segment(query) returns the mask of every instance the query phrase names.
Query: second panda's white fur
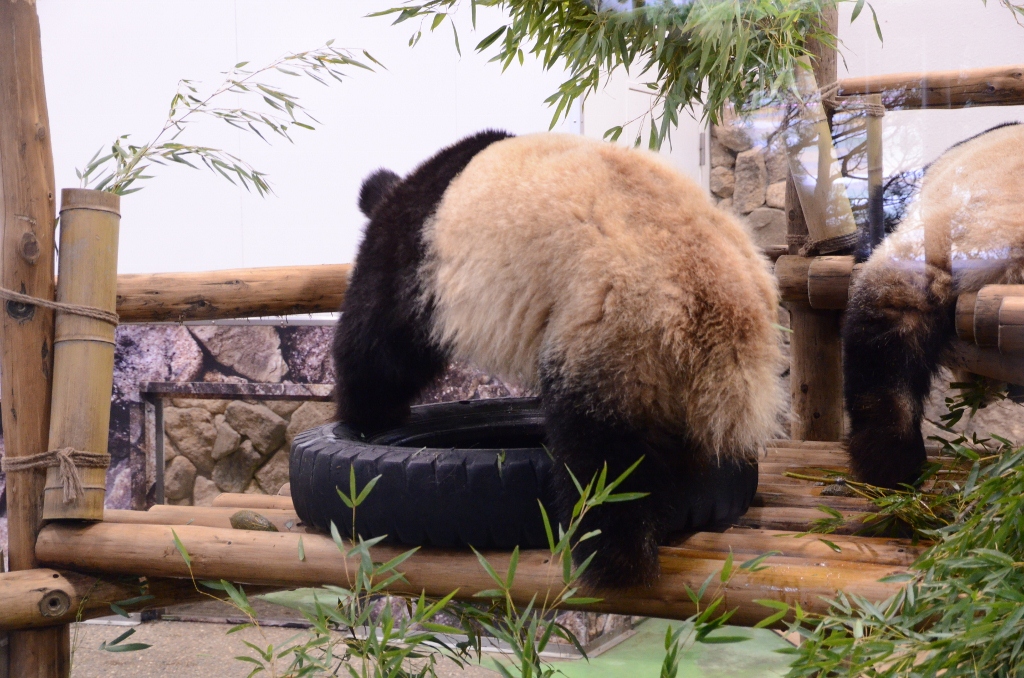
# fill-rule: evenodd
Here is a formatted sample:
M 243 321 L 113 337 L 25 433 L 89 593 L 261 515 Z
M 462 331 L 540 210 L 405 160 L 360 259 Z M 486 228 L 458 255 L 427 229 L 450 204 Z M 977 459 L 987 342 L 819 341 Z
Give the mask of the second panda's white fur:
M 500 140 L 480 152 L 453 181 L 424 229 L 425 257 L 419 276 L 434 308 L 434 337 L 455 355 L 496 373 L 536 387 L 539 363 L 547 357 L 559 357 L 565 377 L 591 393 L 601 394 L 597 406 L 636 425 L 687 434 L 709 454 L 746 456 L 778 432 L 782 360 L 775 321 L 778 303 L 775 281 L 768 264 L 737 219 L 712 205 L 700 187 L 653 154 L 567 135 L 541 134 Z

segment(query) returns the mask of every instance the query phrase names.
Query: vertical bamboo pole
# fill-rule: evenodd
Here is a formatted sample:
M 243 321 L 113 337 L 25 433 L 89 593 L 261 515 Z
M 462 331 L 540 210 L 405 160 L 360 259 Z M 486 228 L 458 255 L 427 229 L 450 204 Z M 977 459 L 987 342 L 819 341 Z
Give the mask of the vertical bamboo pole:
M 868 225 L 870 232 L 870 243 L 872 248 L 878 245 L 884 237 L 884 229 L 883 144 L 883 125 L 881 116 L 868 114 L 866 118 L 866 133 L 867 147 L 866 152 L 868 168 L 868 201 L 867 205 Z M 874 94 L 863 97 L 864 103 L 882 105 L 882 94 Z
M 54 379 L 48 449 L 72 448 L 79 451 L 105 454 L 107 450 L 115 341 L 115 326 L 104 320 L 58 311 L 56 319 L 54 345 Z M 61 199 L 61 231 L 57 298 L 60 302 L 95 308 L 111 312 L 115 310 L 120 197 L 111 193 L 81 189 L 63 189 Z M 65 519 L 102 520 L 106 473 L 105 467 L 79 467 L 83 492 L 73 501 L 65 502 L 58 467 L 47 468 L 43 513 L 44 520 Z
M 810 440 L 839 440 L 844 431 L 842 388 L 842 357 L 840 335 L 840 311 L 815 311 L 806 303 L 790 304 L 791 320 L 791 386 L 793 421 L 791 435 L 793 439 Z M 787 182 L 786 207 L 790 240 L 790 254 L 799 254 L 799 245 L 793 241 L 807 235 L 807 228 L 794 181 L 791 174 Z M 837 57 L 835 49 L 813 41 L 808 46 L 814 57 L 814 76 L 821 86 L 837 80 Z M 822 11 L 821 25 L 835 36 L 838 31 L 838 8 Z
M 55 213 L 54 176 L 43 75 L 39 24 L 34 2 L 30 0 L 0 1 L 0 219 L 0 284 L 7 289 L 47 299 L 54 298 L 53 245 Z M 0 313 L 0 374 L 2 412 L 6 454 L 14 458 L 46 450 L 52 377 L 53 313 L 43 308 L 6 301 Z M 10 569 L 29 569 L 36 566 L 34 547 L 41 520 L 44 475 L 40 470 L 12 473 L 7 477 Z M 10 633 L 10 678 L 49 678 L 68 675 L 70 654 L 68 626 Z

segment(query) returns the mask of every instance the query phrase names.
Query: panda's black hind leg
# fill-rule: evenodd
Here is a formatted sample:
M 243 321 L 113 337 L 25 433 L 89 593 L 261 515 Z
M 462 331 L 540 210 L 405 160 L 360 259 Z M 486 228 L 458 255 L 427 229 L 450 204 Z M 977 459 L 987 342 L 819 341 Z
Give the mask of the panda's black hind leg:
M 598 476 L 606 463 L 608 483 L 618 477 L 640 458 L 645 459 L 614 492 L 648 492 L 649 496 L 624 502 L 606 504 L 591 509 L 579 524 L 577 537 L 599 529 L 600 535 L 574 544 L 573 559 L 577 566 L 594 556 L 583 576 L 583 582 L 590 587 L 620 587 L 652 584 L 658 575 L 659 500 L 657 462 L 641 431 L 598 416 L 588 409 L 586 395 L 569 393 L 559 390 L 554 380 L 542 378 L 542 396 L 549 448 L 556 462 L 553 477 L 557 518 L 565 527 L 580 496 L 569 474 L 570 470 L 582 486 Z

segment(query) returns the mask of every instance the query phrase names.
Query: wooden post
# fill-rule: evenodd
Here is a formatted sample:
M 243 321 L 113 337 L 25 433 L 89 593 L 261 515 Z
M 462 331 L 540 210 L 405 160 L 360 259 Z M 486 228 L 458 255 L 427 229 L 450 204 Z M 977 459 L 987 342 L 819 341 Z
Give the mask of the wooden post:
M 840 439 L 844 431 L 842 388 L 842 358 L 840 336 L 840 312 L 813 310 L 809 304 L 796 302 L 788 304 L 791 315 L 791 387 L 793 420 L 791 434 L 793 439 L 806 440 L 833 441 Z M 800 253 L 800 237 L 807 238 L 807 228 L 795 184 L 791 174 L 787 181 L 786 207 L 791 255 Z M 836 50 L 812 41 L 809 47 L 814 56 L 814 73 L 818 84 L 825 85 L 834 82 L 837 77 Z M 821 21 L 823 26 L 835 36 L 838 30 L 838 10 L 834 8 L 822 12 Z
M 59 311 L 56 319 L 54 345 L 54 379 L 48 449 L 70 448 L 81 452 L 106 454 L 108 438 L 116 327 L 108 321 Z M 117 263 L 120 197 L 111 193 L 81 189 L 64 189 L 62 193 L 59 271 L 57 290 L 58 301 L 114 312 L 116 298 Z M 65 519 L 103 520 L 106 466 L 83 466 L 78 469 L 83 490 L 74 500 L 66 502 L 59 467 L 47 468 L 43 513 L 44 520 Z
M 4 288 L 46 299 L 54 299 L 54 259 L 55 184 L 43 75 L 39 24 L 34 2 L 28 0 L 0 1 L 0 201 L 0 283 Z M 6 454 L 13 458 L 45 451 L 49 425 L 53 346 L 53 313 L 40 307 L 5 301 L 0 316 L 0 359 L 2 415 Z M 28 570 L 37 566 L 34 545 L 41 523 L 43 471 L 24 471 L 7 475 L 10 570 Z M 10 678 L 49 678 L 68 675 L 70 667 L 70 647 L 67 626 L 10 633 Z

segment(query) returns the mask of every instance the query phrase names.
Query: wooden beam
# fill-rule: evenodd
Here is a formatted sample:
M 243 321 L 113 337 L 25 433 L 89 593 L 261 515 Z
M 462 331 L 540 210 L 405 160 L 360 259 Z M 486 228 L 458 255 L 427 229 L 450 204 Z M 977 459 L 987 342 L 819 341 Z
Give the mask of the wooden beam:
M 8 289 L 46 299 L 54 299 L 54 259 L 55 185 L 43 72 L 39 24 L 35 3 L 30 0 L 0 2 L 0 203 L 0 285 Z M 0 357 L 2 417 L 6 455 L 10 458 L 32 455 L 47 449 L 52 378 L 54 322 L 53 312 L 43 308 L 5 301 L 0 312 Z M 44 475 L 43 470 L 8 474 L 7 481 L 10 568 L 16 571 L 37 567 L 33 546 L 40 526 Z M 49 629 L 10 633 L 10 678 L 49 678 L 68 675 L 70 668 L 70 645 L 67 625 Z
M 186 579 L 161 579 L 151 580 L 141 577 L 111 577 L 103 578 L 67 571 L 38 568 L 0 575 L 0 630 L 19 630 L 50 627 L 115 614 L 110 605 L 114 603 L 131 612 L 177 604 L 225 598 L 226 593 L 203 588 Z M 279 589 L 272 587 L 261 587 L 254 591 L 247 588 L 247 593 L 264 593 Z M 140 597 L 145 598 L 134 603 L 125 602 Z
M 264 585 L 289 586 L 347 585 L 356 562 L 346 562 L 331 538 L 320 535 L 229 530 L 185 525 L 173 529 L 192 558 L 192 571 L 197 579 L 226 579 Z M 769 558 L 766 569 L 758 572 L 740 571 L 721 590 L 726 608 L 738 608 L 733 623 L 752 624 L 767 616 L 768 610 L 753 601 L 766 597 L 799 604 L 807 610 L 823 612 L 828 608 L 823 599 L 842 591 L 881 601 L 896 592 L 899 585 L 880 583 L 879 579 L 906 570 L 897 566 L 817 560 L 812 564 L 774 563 Z M 189 569 L 175 547 L 170 526 L 98 523 L 91 525 L 52 524 L 42 529 L 36 549 L 41 560 L 59 567 L 73 563 L 78 568 L 110 574 L 144 573 L 160 577 L 189 577 Z M 663 547 L 660 553 L 662 575 L 654 587 L 596 592 L 605 599 L 587 610 L 684 619 L 695 611 L 686 589 L 697 590 L 710 575 L 721 570 L 724 558 L 690 558 L 678 549 Z M 477 592 L 494 586 L 472 553 L 423 549 L 402 565 L 407 582 L 395 582 L 395 592 L 443 596 L 458 588 L 458 598 L 469 599 Z M 513 600 L 525 604 L 534 596 L 561 591 L 561 569 L 547 551 L 526 551 L 521 554 L 512 592 Z M 500 575 L 507 571 L 509 552 L 485 554 Z M 403 549 L 379 546 L 372 551 L 375 562 L 388 560 Z M 298 560 L 299 537 L 303 540 L 304 560 Z
M 881 94 L 887 109 L 914 109 L 931 108 L 950 109 L 981 106 L 1024 105 L 1024 64 L 997 67 L 963 70 L 886 74 L 839 80 L 839 96 Z
M 123 322 L 152 322 L 221 319 L 337 311 L 344 296 L 351 268 L 350 264 L 257 268 L 188 273 L 124 274 L 117 277 L 117 310 Z

